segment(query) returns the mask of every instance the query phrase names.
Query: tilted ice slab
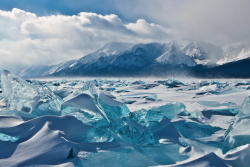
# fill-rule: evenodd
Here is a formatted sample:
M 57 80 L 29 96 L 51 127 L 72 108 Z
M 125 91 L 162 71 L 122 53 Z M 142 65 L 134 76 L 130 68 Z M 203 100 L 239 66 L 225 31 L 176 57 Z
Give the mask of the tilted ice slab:
M 158 121 L 165 116 L 170 119 L 173 119 L 176 115 L 181 114 L 185 115 L 189 115 L 189 114 L 186 110 L 186 108 L 184 104 L 182 103 L 178 103 L 170 102 L 166 104 L 158 107 L 151 107 L 151 108 L 147 110 L 143 109 L 140 110 L 135 112 L 136 116 L 138 120 L 153 121 Z
M 235 120 L 233 121 L 228 129 L 225 134 L 223 140 L 221 144 L 221 146 L 224 152 L 226 152 L 234 148 L 250 143 L 250 131 L 249 127 L 250 123 L 250 95 L 246 97 L 246 98 L 239 110 L 239 113 L 235 116 Z
M 47 115 L 60 115 L 61 105 L 60 107 L 61 102 L 60 98 L 53 93 L 47 86 L 39 86 L 33 85 L 18 77 L 5 70 L 2 74 L 1 76 L 1 80 L 3 92 L 3 96 L 5 100 L 6 105 L 7 105 L 6 109 L 9 110 L 20 111 L 38 116 Z
M 91 92 L 94 97 L 96 101 L 98 106 L 109 121 L 114 120 L 114 119 L 122 117 L 127 116 L 130 111 L 126 105 L 127 104 L 122 103 L 112 99 L 110 96 L 108 96 L 105 94 L 98 88 L 93 84 L 95 83 L 91 83 L 89 87 L 90 92 Z
M 3 92 L 3 96 L 5 100 L 8 109 L 10 110 L 23 111 L 30 113 L 31 113 L 38 103 L 39 101 L 39 97 L 37 92 L 38 88 L 37 86 L 29 84 L 29 83 L 5 70 L 2 74 L 1 76 L 1 80 Z
M 154 138 L 151 130 L 133 120 L 128 117 L 130 112 L 126 104 L 117 101 L 112 98 L 99 89 L 96 85 L 96 81 L 90 81 L 85 84 L 82 88 L 65 98 L 64 99 L 65 102 L 62 105 L 62 115 L 70 115 L 74 116 L 85 124 L 94 126 L 87 131 L 86 141 L 91 142 L 112 142 L 110 141 L 123 142 L 133 144 L 141 144 L 145 143 L 152 144 L 154 143 Z

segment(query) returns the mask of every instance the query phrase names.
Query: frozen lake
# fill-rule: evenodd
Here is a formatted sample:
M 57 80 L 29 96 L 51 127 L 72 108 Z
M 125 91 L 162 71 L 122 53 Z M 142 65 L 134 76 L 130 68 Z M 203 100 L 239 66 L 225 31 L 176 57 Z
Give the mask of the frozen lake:
M 250 133 L 248 126 L 250 122 L 250 102 L 249 98 L 250 80 L 244 79 L 206 79 L 184 78 L 74 78 L 48 78 L 23 80 L 6 71 L 2 74 L 1 81 L 2 91 L 0 105 L 0 148 L 5 151 L 0 152 L 0 166 L 27 166 L 31 165 L 40 166 L 156 166 L 164 165 L 175 166 L 250 166 L 250 145 Z

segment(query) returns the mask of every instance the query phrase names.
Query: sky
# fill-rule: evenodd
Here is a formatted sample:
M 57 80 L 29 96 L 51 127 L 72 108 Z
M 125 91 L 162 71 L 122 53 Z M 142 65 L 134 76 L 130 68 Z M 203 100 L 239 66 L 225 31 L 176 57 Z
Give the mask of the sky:
M 0 69 L 9 69 L 20 67 L 24 67 L 41 64 L 46 65 L 51 65 L 70 60 L 77 59 L 102 47 L 106 44 L 112 42 L 146 43 L 153 42 L 166 42 L 171 40 L 188 39 L 208 42 L 213 44 L 222 46 L 250 39 L 249 23 L 250 9 L 250 0 L 202 0 L 128 0 L 24 0 L 0 0 Z

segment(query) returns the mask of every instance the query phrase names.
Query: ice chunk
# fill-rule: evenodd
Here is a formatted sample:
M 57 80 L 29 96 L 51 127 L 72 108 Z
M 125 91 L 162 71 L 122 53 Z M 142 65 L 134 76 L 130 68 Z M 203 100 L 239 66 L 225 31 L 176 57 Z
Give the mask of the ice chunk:
M 247 96 L 240 108 L 239 111 L 239 112 L 235 117 L 235 119 L 231 124 L 225 134 L 223 139 L 222 140 L 221 146 L 223 150 L 223 152 L 226 152 L 232 149 L 242 145 L 248 144 L 250 140 L 250 131 L 249 127 L 250 123 L 250 95 L 248 96 Z
M 157 128 L 158 128 L 163 126 L 157 121 L 140 121 L 139 123 L 143 125 L 152 130 L 156 129 Z
M 112 87 L 110 88 L 104 88 L 104 90 L 109 91 L 115 91 L 117 89 Z
M 91 96 L 90 92 L 85 92 L 87 93 L 83 93 L 67 101 L 66 101 L 61 105 L 62 109 L 66 108 L 67 107 L 73 107 L 84 110 L 90 111 L 96 113 L 101 113 L 100 109 L 96 105 L 95 99 Z
M 109 120 L 113 120 L 117 118 L 127 116 L 130 111 L 129 110 L 126 104 L 120 105 L 118 106 L 108 105 L 101 100 L 102 99 L 97 99 L 98 101 L 98 103 L 100 107 L 105 114 Z
M 58 81 L 54 81 L 56 82 L 53 82 L 53 86 L 60 86 L 60 83 Z
M 170 120 L 166 117 L 163 117 L 160 121 L 158 127 L 153 129 L 153 134 L 156 142 L 161 143 L 179 143 L 178 138 L 182 136 L 181 135 L 178 131 L 173 125 Z
M 249 85 L 249 82 L 244 81 L 237 83 L 234 85 L 236 86 Z
M 219 89 L 217 85 L 215 84 L 211 84 L 213 85 L 204 86 L 199 89 L 200 91 L 205 92 L 215 92 Z
M 69 82 L 65 79 L 62 79 L 61 82 L 61 84 L 65 84 Z
M 140 142 L 141 136 L 137 128 L 130 129 L 128 125 L 123 125 L 125 126 L 119 126 L 115 132 L 113 132 L 113 135 L 116 141 L 121 142 L 129 143 L 132 144 L 136 144 Z
M 72 90 L 68 88 L 69 89 L 64 89 L 54 90 L 54 93 L 62 99 L 66 97 L 72 93 L 74 92 Z
M 250 116 L 250 95 L 248 95 L 245 99 L 240 108 L 239 112 L 236 116 L 236 118 L 244 117 L 249 116 Z
M 23 112 L 30 113 L 37 116 L 48 115 L 60 115 L 61 105 L 60 107 L 61 102 L 61 99 L 52 92 L 47 86 L 43 85 L 44 86 L 39 86 L 33 85 L 18 77 L 5 70 L 2 74 L 1 78 L 3 89 L 3 95 L 7 106 L 6 109 L 9 110 L 21 111 Z
M 7 135 L 8 134 L 0 133 L 0 140 L 3 141 L 7 141 L 16 142 L 19 138 L 20 137 L 15 137 Z
M 62 115 L 71 115 L 75 117 L 79 120 L 83 122 L 84 124 L 92 126 L 92 125 L 96 124 L 99 120 L 103 119 L 103 118 L 100 114 L 92 112 L 93 111 L 84 110 L 74 107 L 67 106 L 69 107 L 65 107 L 62 111 Z
M 155 144 L 155 141 L 154 136 L 152 132 L 149 128 L 146 128 L 143 133 L 141 137 L 141 141 L 139 141 L 143 144 Z
M 206 108 L 207 110 L 210 109 L 214 111 L 223 112 L 223 110 L 227 111 L 227 110 L 232 113 L 235 114 L 237 114 L 239 111 L 238 105 L 232 102 L 228 102 L 216 101 L 197 101 L 198 104 L 200 104 Z
M 126 104 L 132 104 L 136 102 L 135 100 L 123 100 L 125 99 L 121 100 Z
M 125 117 L 128 116 L 129 112 L 130 112 L 126 104 L 116 101 L 109 96 L 105 94 L 92 83 L 89 88 L 90 91 L 95 98 L 96 101 L 98 106 L 101 110 L 103 115 L 105 115 L 108 120 L 111 121 L 116 119 L 117 118 Z
M 187 115 L 189 115 L 189 114 L 186 110 L 186 108 L 184 104 L 182 103 L 169 103 L 167 104 L 162 106 L 156 107 L 154 107 L 148 110 L 146 115 L 145 118 L 146 119 L 150 121 L 158 121 L 162 119 L 165 116 L 170 119 L 172 119 L 177 115 L 183 112 Z
M 156 101 L 158 97 L 156 94 L 152 94 L 145 97 L 146 100 Z
M 38 86 L 33 85 L 18 77 L 5 70 L 2 74 L 1 77 L 2 86 L 3 90 L 3 96 L 5 100 L 7 106 L 7 110 L 11 110 L 22 111 L 29 113 L 31 113 L 38 103 L 39 101 L 39 97 L 37 92 L 38 88 Z
M 139 93 L 135 94 L 123 95 L 119 96 L 127 99 L 136 98 L 144 98 L 148 100 L 156 101 L 158 97 L 158 95 L 153 93 Z
M 207 81 L 198 80 L 200 81 L 198 83 L 197 81 L 196 88 L 198 89 L 204 86 L 207 86 L 211 84 Z
M 223 94 L 229 94 L 237 92 L 242 92 L 246 90 L 242 89 L 238 89 L 237 87 L 231 85 L 221 88 L 219 88 L 219 89 L 215 91 L 211 91 L 211 93 L 218 95 Z
M 141 121 L 139 122 L 144 121 L 142 122 L 149 121 L 151 120 L 146 120 L 146 118 L 145 118 L 147 114 L 147 110 L 145 109 L 140 109 L 142 110 L 135 111 L 133 115 L 134 118 L 132 119 L 137 119 Z
M 187 112 L 186 109 L 185 105 L 182 103 L 172 103 L 173 102 L 157 107 L 153 107 L 148 110 L 142 109 L 135 112 L 135 115 L 138 120 L 146 122 L 149 121 L 159 121 L 165 116 L 170 119 L 172 119 L 176 116 L 180 114 L 185 115 L 189 115 L 191 114 Z
M 61 108 L 62 100 L 56 95 L 46 86 L 43 86 L 38 88 L 37 92 L 40 99 L 39 98 L 39 102 L 36 107 L 31 113 L 34 115 L 40 116 L 47 115 L 61 115 Z
M 221 130 L 223 129 L 219 127 L 215 127 L 208 125 L 204 124 L 196 119 L 191 119 L 183 120 L 179 119 L 181 120 L 177 120 L 174 122 L 172 122 L 174 126 L 184 137 L 195 141 L 199 140 L 199 138 L 208 137 L 209 137 L 216 132 Z
M 138 81 L 136 81 L 132 82 L 132 85 L 145 84 L 145 82 L 140 80 Z
M 68 84 L 70 86 L 74 86 L 78 83 L 77 82 L 73 82 Z
M 86 86 L 82 92 L 79 91 L 80 95 L 78 95 L 70 100 L 67 101 L 62 104 L 63 110 L 62 109 L 63 114 L 68 115 L 74 115 L 78 119 L 89 125 L 94 126 L 88 130 L 87 135 L 87 141 L 92 142 L 107 142 L 113 140 L 133 144 L 140 144 L 145 143 L 150 144 L 154 143 L 153 135 L 151 131 L 145 127 L 128 118 L 130 112 L 126 104 L 116 101 L 96 87 L 93 82 L 85 85 L 89 85 L 89 90 Z M 107 125 L 107 122 L 103 121 L 106 119 L 101 119 L 95 115 L 98 113 L 108 120 L 110 125 Z M 88 113 L 87 115 L 86 110 Z
M 170 78 L 172 79 L 168 79 L 166 82 L 162 83 L 167 86 L 169 87 L 167 88 L 170 88 L 184 86 L 185 84 L 179 81 L 174 79 L 175 78 Z
M 93 127 L 89 129 L 88 129 L 86 137 L 86 140 L 89 142 L 111 142 L 113 141 L 113 137 L 111 135 L 111 131 L 107 128 L 99 128 Z
M 129 92 L 131 91 L 128 90 L 119 90 L 115 91 L 116 93 Z
M 147 127 L 141 125 L 135 121 L 128 118 L 119 118 L 111 122 L 111 126 L 112 136 L 114 137 L 115 141 L 128 143 L 133 144 L 154 144 L 155 142 L 153 135 L 153 134 L 149 128 L 145 128 Z

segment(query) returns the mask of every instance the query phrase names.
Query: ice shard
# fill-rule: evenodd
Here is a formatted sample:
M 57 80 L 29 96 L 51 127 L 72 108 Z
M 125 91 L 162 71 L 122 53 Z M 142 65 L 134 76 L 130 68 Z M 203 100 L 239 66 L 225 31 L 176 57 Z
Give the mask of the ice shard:
M 63 110 L 62 111 L 62 115 L 72 115 L 86 124 L 92 126 L 87 133 L 86 140 L 89 142 L 108 142 L 112 141 L 123 142 L 133 144 L 150 144 L 154 143 L 154 138 L 151 130 L 140 124 L 135 121 L 137 119 L 133 119 L 134 115 L 129 110 L 125 103 L 122 103 L 115 100 L 98 88 L 95 83 L 91 81 L 82 88 L 71 95 L 69 95 L 75 98 L 68 97 L 64 99 L 65 101 L 62 105 Z M 68 98 L 69 100 L 65 100 Z
M 111 131 L 107 128 L 99 128 L 93 127 L 89 129 L 88 129 L 86 137 L 86 141 L 91 142 L 112 142 L 113 140 L 113 136 L 112 138 Z
M 69 106 L 62 109 L 62 115 L 71 115 L 75 117 L 79 120 L 83 122 L 84 124 L 92 126 L 96 124 L 100 120 L 104 118 L 99 114 L 85 109 L 85 110 L 74 107 L 71 107 Z
M 18 77 L 5 70 L 2 74 L 1 77 L 3 96 L 5 100 L 7 106 L 6 109 L 9 110 L 23 111 L 29 113 L 31 113 L 38 103 L 39 101 L 39 96 L 37 92 L 38 88 L 38 86 L 33 85 Z
M 16 142 L 19 138 L 20 137 L 15 137 L 7 135 L 8 134 L 0 133 L 0 139 L 1 141 L 5 141 Z
M 152 121 L 158 121 L 162 119 L 165 116 L 170 119 L 172 119 L 176 116 L 181 113 L 184 113 L 184 115 L 189 115 L 189 114 L 186 110 L 186 108 L 184 104 L 182 103 L 172 103 L 173 102 L 157 107 L 153 107 L 148 110 L 143 109 L 136 112 L 136 114 L 137 118 L 141 120 Z
M 250 123 L 250 95 L 248 95 L 241 106 L 238 113 L 235 117 L 235 119 L 231 124 L 225 133 L 221 143 L 221 147 L 224 153 L 230 150 L 243 145 L 248 144 L 250 143 L 250 131 L 249 127 Z
M 210 137 L 210 136 L 218 131 L 222 130 L 222 128 L 218 127 L 210 126 L 212 125 L 207 125 L 201 122 L 196 119 L 192 119 L 193 118 L 189 119 L 185 119 L 187 120 L 181 119 L 177 120 L 174 122 L 173 123 L 174 127 L 186 138 L 196 141 L 200 139 L 198 138 Z
M 61 108 L 62 100 L 58 96 L 54 94 L 54 92 L 50 90 L 47 86 L 41 86 L 43 87 L 39 87 L 37 91 L 39 98 L 39 102 L 32 112 L 30 112 L 34 115 L 40 116 L 47 115 L 61 115 Z
M 124 103 L 119 102 L 113 99 L 109 96 L 107 95 L 98 88 L 92 83 L 89 85 L 89 89 L 91 93 L 95 98 L 97 105 L 101 110 L 103 115 L 105 115 L 108 120 L 111 121 L 116 119 L 117 118 L 125 117 L 128 116 L 129 112 L 130 112 L 126 104 Z
M 148 128 L 142 125 L 135 121 L 128 118 L 119 118 L 110 123 L 110 128 L 112 132 L 112 136 L 113 136 L 115 141 L 128 143 L 137 145 L 148 144 L 154 144 L 155 142 L 154 137 L 152 131 Z
M 154 137 L 156 142 L 159 143 L 177 143 L 179 144 L 178 138 L 182 136 L 181 135 L 178 131 L 173 125 L 171 122 L 171 120 L 166 117 L 164 117 L 157 123 L 159 123 L 158 127 L 153 128 L 153 130 L 152 130 L 155 137 Z
M 171 78 L 169 79 L 165 82 L 163 84 L 167 86 L 169 87 L 167 88 L 171 88 L 178 87 L 186 85 L 185 84 L 179 81 L 174 79 L 175 78 Z
M 2 85 L 3 91 L 3 96 L 5 100 L 6 105 L 7 105 L 6 109 L 9 110 L 20 111 L 38 116 L 47 115 L 60 115 L 60 111 L 61 99 L 50 90 L 46 85 L 40 86 L 33 85 L 18 77 L 6 70 L 2 73 L 1 78 Z

